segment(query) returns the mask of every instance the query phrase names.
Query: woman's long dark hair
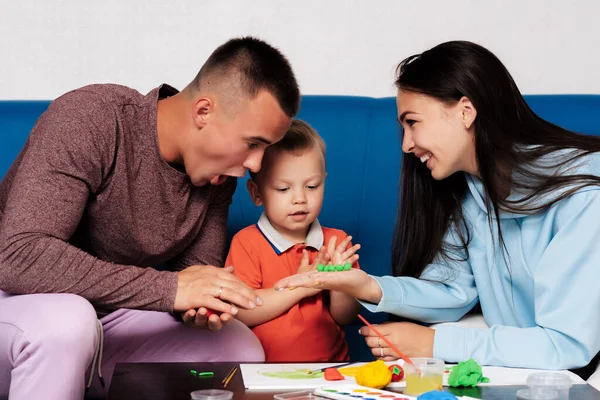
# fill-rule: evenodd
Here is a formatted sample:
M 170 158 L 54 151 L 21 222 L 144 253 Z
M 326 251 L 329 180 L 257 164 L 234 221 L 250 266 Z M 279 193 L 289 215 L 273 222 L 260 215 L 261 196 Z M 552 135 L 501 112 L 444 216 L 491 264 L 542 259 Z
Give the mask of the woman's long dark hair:
M 476 44 L 464 41 L 454 41 L 441 44 L 421 54 L 409 57 L 398 64 L 395 84 L 399 90 L 415 92 L 429 96 L 449 105 L 454 105 L 463 97 L 468 98 L 478 112 L 474 123 L 476 156 L 479 174 L 488 200 L 486 204 L 491 230 L 493 216 L 499 218 L 499 210 L 527 214 L 543 209 L 587 186 L 600 184 L 600 178 L 592 175 L 554 174 L 557 168 L 568 168 L 578 158 L 600 150 L 600 138 L 571 132 L 541 119 L 529 108 L 508 71 L 497 57 L 486 49 Z M 419 277 L 427 265 L 439 255 L 445 260 L 456 259 L 456 253 L 443 240 L 449 229 L 455 230 L 462 244 L 457 248 L 466 249 L 470 239 L 470 233 L 462 212 L 462 201 L 468 189 L 464 172 L 458 172 L 445 179 L 437 181 L 432 178 L 430 171 L 414 156 L 404 155 L 402 164 L 398 212 L 393 244 L 392 259 L 394 275 Z M 569 148 L 568 155 L 549 165 L 542 166 L 540 157 Z M 518 201 L 510 201 L 502 194 L 511 189 L 526 189 L 527 195 Z M 539 202 L 540 197 L 564 188 L 545 202 Z M 497 231 L 500 244 L 505 247 L 499 225 Z

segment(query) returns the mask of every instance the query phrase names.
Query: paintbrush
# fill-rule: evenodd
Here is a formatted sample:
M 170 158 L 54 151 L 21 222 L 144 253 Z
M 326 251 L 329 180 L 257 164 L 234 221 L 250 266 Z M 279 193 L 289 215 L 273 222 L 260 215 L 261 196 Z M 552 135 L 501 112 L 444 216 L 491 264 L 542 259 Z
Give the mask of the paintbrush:
M 358 318 L 360 319 L 370 328 L 395 352 L 396 352 L 399 357 L 404 360 L 404 362 L 412 365 L 420 376 L 421 374 L 420 369 L 406 356 L 394 345 L 385 338 L 383 334 L 382 334 L 372 325 L 363 317 L 358 313 Z
M 308 374 L 318 373 L 319 372 L 323 372 L 327 369 L 332 368 L 337 368 L 353 364 L 353 362 L 348 362 L 340 364 L 339 364 L 326 367 L 319 369 L 308 371 Z

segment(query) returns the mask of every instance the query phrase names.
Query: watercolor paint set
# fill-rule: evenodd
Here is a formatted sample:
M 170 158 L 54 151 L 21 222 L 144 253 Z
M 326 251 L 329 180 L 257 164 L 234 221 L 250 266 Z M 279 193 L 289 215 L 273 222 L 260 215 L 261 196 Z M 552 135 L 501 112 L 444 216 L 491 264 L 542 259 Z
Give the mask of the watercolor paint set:
M 274 400 L 294 400 L 321 399 L 325 398 L 337 400 L 412 400 L 417 398 L 399 393 L 356 385 L 332 385 L 304 391 L 282 393 L 274 396 Z

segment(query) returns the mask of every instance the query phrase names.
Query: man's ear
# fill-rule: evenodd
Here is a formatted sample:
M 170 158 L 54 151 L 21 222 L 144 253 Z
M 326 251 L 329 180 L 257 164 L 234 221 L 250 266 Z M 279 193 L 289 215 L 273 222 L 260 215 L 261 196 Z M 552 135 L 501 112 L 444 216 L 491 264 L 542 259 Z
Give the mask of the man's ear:
M 249 179 L 246 184 L 247 189 L 253 202 L 256 206 L 261 206 L 263 205 L 262 198 L 261 200 L 259 189 L 256 183 L 253 179 Z
M 193 113 L 193 118 L 195 125 L 199 128 L 204 127 L 208 122 L 209 118 L 213 115 L 214 107 L 214 103 L 212 99 L 208 97 L 198 97 L 194 101 L 192 113 Z

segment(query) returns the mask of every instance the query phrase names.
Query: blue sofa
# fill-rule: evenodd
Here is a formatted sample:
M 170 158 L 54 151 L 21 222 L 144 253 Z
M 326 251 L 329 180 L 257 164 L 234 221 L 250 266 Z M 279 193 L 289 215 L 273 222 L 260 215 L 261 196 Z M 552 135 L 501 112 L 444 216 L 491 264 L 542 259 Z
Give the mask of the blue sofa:
M 400 160 L 401 156 L 399 134 L 394 98 L 375 98 L 340 96 L 304 96 L 299 117 L 309 122 L 324 138 L 328 146 L 327 157 L 328 174 L 325 200 L 320 220 L 324 225 L 342 229 L 354 236 L 354 241 L 362 245 L 360 262 L 363 269 L 375 275 L 390 274 L 390 250 L 396 212 Z M 532 95 L 525 97 L 532 109 L 542 117 L 566 128 L 583 133 L 600 135 L 600 95 Z M 37 118 L 48 107 L 49 101 L 0 101 L 0 177 L 2 177 L 23 145 Z M 240 181 L 231 207 L 229 229 L 230 236 L 240 229 L 257 221 L 260 211 L 250 200 L 245 188 L 245 182 Z M 358 324 L 346 329 L 351 351 L 351 357 L 355 360 L 367 360 L 373 358 L 357 332 Z M 386 315 L 369 315 L 363 309 L 363 314 L 372 321 L 380 322 L 386 319 Z

